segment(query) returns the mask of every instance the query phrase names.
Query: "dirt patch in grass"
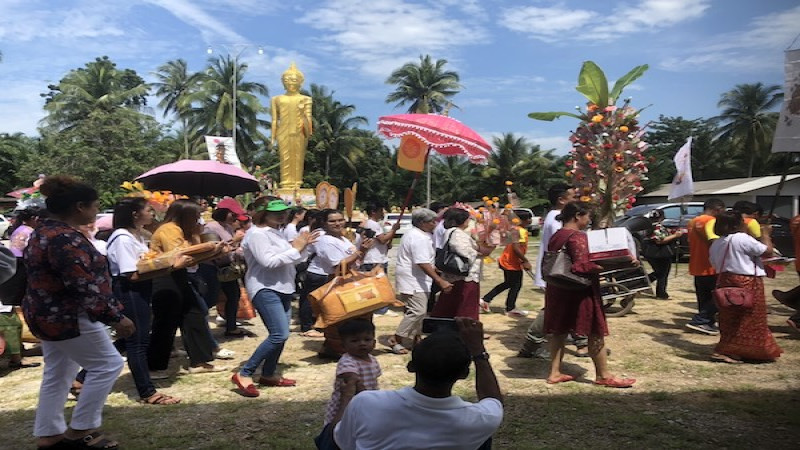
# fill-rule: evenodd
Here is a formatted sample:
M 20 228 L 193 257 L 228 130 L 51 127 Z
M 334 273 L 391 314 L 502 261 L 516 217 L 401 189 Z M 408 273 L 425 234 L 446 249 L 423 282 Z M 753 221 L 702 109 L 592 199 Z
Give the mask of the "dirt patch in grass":
M 506 297 L 502 293 L 493 303 L 495 313 L 480 316 L 492 338 L 485 341 L 506 399 L 506 418 L 494 441 L 495 447 L 512 449 L 593 447 L 598 448 L 796 448 L 800 431 L 800 337 L 784 323 L 792 311 L 769 299 L 769 323 L 784 353 L 777 363 L 728 365 L 710 362 L 709 357 L 717 338 L 690 332 L 683 327 L 696 309 L 691 279 L 682 263 L 677 276 L 669 277 L 671 301 L 639 296 L 630 315 L 609 319 L 610 368 L 617 374 L 638 378 L 635 388 L 625 390 L 601 389 L 590 384 L 595 375 L 590 360 L 567 354 L 564 371 L 579 376 L 577 382 L 551 386 L 544 383 L 548 362 L 516 357 L 526 329 L 543 302 L 543 293 L 533 290 L 527 277 L 517 306 L 533 311 L 528 319 L 513 319 L 500 314 Z M 229 372 L 182 376 L 157 382 L 161 391 L 184 399 L 178 406 L 147 406 L 136 403 L 135 390 L 127 367 L 108 399 L 103 427 L 128 449 L 173 448 L 239 449 L 244 448 L 287 449 L 315 448 L 311 439 L 319 432 L 336 365 L 315 356 L 322 340 L 291 335 L 279 367 L 284 375 L 298 380 L 297 388 L 261 388 L 262 395 L 257 399 L 243 398 L 234 391 Z M 1 448 L 29 448 L 41 369 L 28 369 L 1 374 L 4 401 L 0 405 L 0 430 L 4 430 Z M 391 354 L 379 346 L 375 353 L 383 369 L 381 388 L 393 389 L 414 383 L 405 366 L 410 357 Z M 213 329 L 224 347 L 237 351 L 237 359 L 228 363 L 233 370 L 244 361 L 267 334 L 257 318 L 249 328 L 259 337 L 225 342 L 221 329 Z M 798 279 L 791 269 L 766 282 L 766 291 L 794 287 Z M 493 263 L 487 266 L 480 290 L 487 293 L 503 276 Z M 375 320 L 379 335 L 391 334 L 401 318 L 379 316 Z M 474 400 L 474 377 L 456 384 L 456 393 Z M 180 361 L 173 359 L 171 369 L 177 371 Z

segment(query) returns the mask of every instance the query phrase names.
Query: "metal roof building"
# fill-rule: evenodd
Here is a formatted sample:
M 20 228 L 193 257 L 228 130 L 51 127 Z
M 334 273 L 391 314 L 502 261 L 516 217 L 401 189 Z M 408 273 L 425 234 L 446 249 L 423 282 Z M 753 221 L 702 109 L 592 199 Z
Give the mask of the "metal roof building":
M 746 200 L 754 202 L 762 206 L 768 212 L 770 208 L 780 181 L 781 176 L 771 176 L 700 181 L 694 181 L 694 194 L 691 201 L 703 201 L 712 197 L 722 199 L 727 205 L 731 205 L 737 201 Z M 775 213 L 784 217 L 792 217 L 800 212 L 800 174 L 792 174 L 787 176 L 776 206 Z M 666 202 L 672 184 L 663 184 L 658 189 L 640 196 L 641 203 L 655 203 Z

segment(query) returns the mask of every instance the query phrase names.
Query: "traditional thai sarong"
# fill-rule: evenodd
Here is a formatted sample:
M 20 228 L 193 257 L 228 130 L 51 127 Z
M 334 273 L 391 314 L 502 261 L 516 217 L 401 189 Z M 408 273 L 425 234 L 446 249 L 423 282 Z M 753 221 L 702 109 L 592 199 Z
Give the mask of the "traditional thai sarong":
M 783 351 L 776 342 L 767 324 L 767 311 L 762 277 L 734 274 L 726 272 L 719 274 L 718 287 L 739 287 L 751 290 L 754 296 L 754 303 L 753 308 L 728 307 L 719 309 L 718 321 L 720 333 L 720 340 L 715 348 L 715 352 L 729 356 L 749 360 L 770 361 L 778 358 Z

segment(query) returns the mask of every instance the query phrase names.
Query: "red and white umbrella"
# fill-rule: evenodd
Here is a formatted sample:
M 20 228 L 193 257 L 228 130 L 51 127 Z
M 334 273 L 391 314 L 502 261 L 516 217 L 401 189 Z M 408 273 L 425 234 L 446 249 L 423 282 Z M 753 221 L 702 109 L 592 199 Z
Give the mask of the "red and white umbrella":
M 476 132 L 459 121 L 448 116 L 433 114 L 399 114 L 380 117 L 378 121 L 378 132 L 388 138 L 401 138 L 405 136 L 414 136 L 425 143 L 432 149 L 446 156 L 467 156 L 473 163 L 485 164 L 491 152 L 491 146 Z

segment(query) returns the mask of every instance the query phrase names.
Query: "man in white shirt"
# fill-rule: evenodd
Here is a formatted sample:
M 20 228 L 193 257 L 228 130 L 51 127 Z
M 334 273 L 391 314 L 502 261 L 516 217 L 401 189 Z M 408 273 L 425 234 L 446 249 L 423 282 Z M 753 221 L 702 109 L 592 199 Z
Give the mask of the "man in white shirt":
M 411 213 L 412 228 L 403 235 L 397 254 L 395 273 L 396 290 L 405 304 L 405 311 L 404 316 L 397 328 L 394 336 L 389 342 L 394 352 L 398 354 L 407 354 L 408 350 L 404 345 L 404 339 L 410 341 L 410 346 L 421 334 L 422 320 L 426 317 L 428 297 L 432 282 L 436 283 L 442 290 L 446 292 L 452 289 L 452 285 L 437 273 L 434 264 L 435 253 L 431 237 L 431 233 L 436 225 L 436 214 L 431 210 L 424 208 L 419 208 Z
M 363 391 L 356 395 L 356 383 L 347 383 L 343 389 L 343 406 L 332 422 L 335 426 L 333 433 L 334 440 L 341 449 L 483 449 L 491 447 L 491 437 L 502 423 L 503 415 L 502 395 L 483 343 L 483 327 L 479 321 L 461 317 L 455 319 L 459 333 L 447 330 L 435 332 L 415 346 L 407 369 L 415 375 L 415 386 L 392 391 Z M 451 392 L 456 381 L 468 378 L 470 362 L 474 360 L 477 403 L 466 402 Z
M 393 224 L 391 229 L 387 232 L 384 232 L 381 223 L 385 215 L 385 210 L 383 205 L 373 202 L 366 206 L 365 211 L 368 217 L 361 227 L 356 239 L 355 245 L 358 247 L 365 238 L 374 238 L 374 245 L 365 253 L 362 263 L 359 268 L 360 271 L 365 272 L 371 271 L 375 266 L 379 265 L 383 267 L 384 272 L 388 274 L 388 252 L 396 233 L 400 226 L 399 221 Z M 399 315 L 385 307 L 374 312 L 374 314 L 394 317 Z

